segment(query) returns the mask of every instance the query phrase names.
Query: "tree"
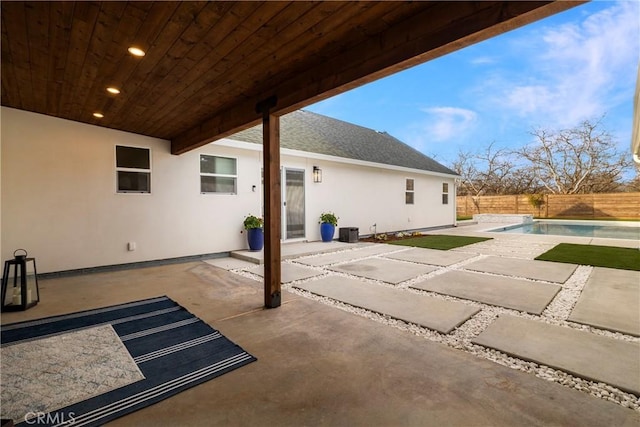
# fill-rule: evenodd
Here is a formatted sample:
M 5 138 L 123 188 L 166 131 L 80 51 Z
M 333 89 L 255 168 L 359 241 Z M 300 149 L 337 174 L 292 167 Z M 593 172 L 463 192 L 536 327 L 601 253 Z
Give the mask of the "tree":
M 461 177 L 459 182 L 458 191 L 458 195 L 470 195 L 478 212 L 480 212 L 479 200 L 479 196 L 486 195 L 504 194 L 504 189 L 509 186 L 508 182 L 509 178 L 514 172 L 514 164 L 510 156 L 510 152 L 505 149 L 495 149 L 493 142 L 482 151 L 475 153 L 470 153 L 459 150 L 457 159 L 453 162 L 452 169 L 456 171 Z
M 640 192 L 640 167 L 636 166 L 636 172 L 635 177 L 624 183 L 622 185 L 620 189 L 623 192 Z
M 518 150 L 519 155 L 528 161 L 529 167 L 533 174 L 542 184 L 548 192 L 555 194 L 567 194 L 605 192 L 610 192 L 619 190 L 624 170 L 630 166 L 630 162 L 626 155 L 618 152 L 610 134 L 604 130 L 600 130 L 601 121 L 593 122 L 586 120 L 576 127 L 571 129 L 556 131 L 551 131 L 543 129 L 535 129 L 531 134 L 536 137 L 537 141 Z
M 499 194 L 512 195 L 543 193 L 545 192 L 544 186 L 540 182 L 532 170 L 524 165 L 516 165 L 511 174 L 504 182 L 502 190 Z M 518 155 L 512 152 L 512 154 L 515 158 Z

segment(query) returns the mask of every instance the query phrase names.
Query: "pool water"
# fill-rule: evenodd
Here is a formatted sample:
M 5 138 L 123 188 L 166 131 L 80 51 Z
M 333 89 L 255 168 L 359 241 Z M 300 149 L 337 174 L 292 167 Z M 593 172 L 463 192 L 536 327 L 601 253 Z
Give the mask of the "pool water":
M 629 225 L 619 225 L 571 223 L 565 222 L 560 223 L 540 221 L 536 221 L 529 224 L 524 224 L 500 228 L 490 231 L 499 232 L 521 234 L 555 235 L 602 238 L 610 238 L 621 239 L 640 240 L 640 227 L 632 223 Z

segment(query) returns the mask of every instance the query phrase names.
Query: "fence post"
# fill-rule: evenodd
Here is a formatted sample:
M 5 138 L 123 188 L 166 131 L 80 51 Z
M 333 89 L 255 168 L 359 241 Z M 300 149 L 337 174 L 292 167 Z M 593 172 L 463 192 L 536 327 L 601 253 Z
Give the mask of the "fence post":
M 545 196 L 546 200 L 545 205 L 545 218 L 548 218 L 549 216 L 549 194 L 546 194 Z

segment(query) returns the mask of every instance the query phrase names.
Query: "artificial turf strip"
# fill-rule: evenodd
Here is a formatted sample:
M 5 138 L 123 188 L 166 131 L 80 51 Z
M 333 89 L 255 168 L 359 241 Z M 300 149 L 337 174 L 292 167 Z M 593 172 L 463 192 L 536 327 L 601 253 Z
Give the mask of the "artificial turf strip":
M 611 268 L 640 271 L 640 250 L 632 248 L 626 248 L 603 246 L 561 243 L 534 259 L 539 260 L 550 261 Z
M 387 242 L 391 244 L 416 247 L 443 250 L 447 250 L 472 244 L 492 239 L 488 238 L 462 236 L 442 235 L 429 235 L 427 236 L 412 238 Z

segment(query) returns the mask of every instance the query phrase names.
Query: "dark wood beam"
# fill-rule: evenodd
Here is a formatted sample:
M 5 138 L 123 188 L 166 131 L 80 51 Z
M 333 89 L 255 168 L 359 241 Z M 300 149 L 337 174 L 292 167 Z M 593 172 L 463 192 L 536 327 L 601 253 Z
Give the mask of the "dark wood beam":
M 265 218 L 264 277 L 264 303 L 266 308 L 275 308 L 281 306 L 281 249 L 280 245 L 281 235 L 281 186 L 279 117 L 270 112 L 276 107 L 277 97 L 270 97 L 258 103 L 255 109 L 262 115 L 263 133 L 264 200 Z
M 260 123 L 263 116 L 255 111 L 255 104 L 249 101 L 231 106 L 229 108 L 183 133 L 171 141 L 171 153 L 175 155 L 179 155 L 214 141 L 231 135 L 242 130 L 252 127 Z
M 181 154 L 259 123 L 260 117 L 254 109 L 253 99 L 264 99 L 275 93 L 278 97 L 278 105 L 272 113 L 279 115 L 284 114 L 462 48 L 583 3 L 585 1 L 561 1 L 475 2 L 455 2 L 456 7 L 452 8 L 450 2 L 442 2 L 390 27 L 365 41 L 330 58 L 323 58 L 290 78 L 279 80 L 282 76 L 274 75 L 271 81 L 263 82 L 265 92 L 241 99 L 219 111 L 196 126 L 172 138 L 171 150 L 173 154 Z

